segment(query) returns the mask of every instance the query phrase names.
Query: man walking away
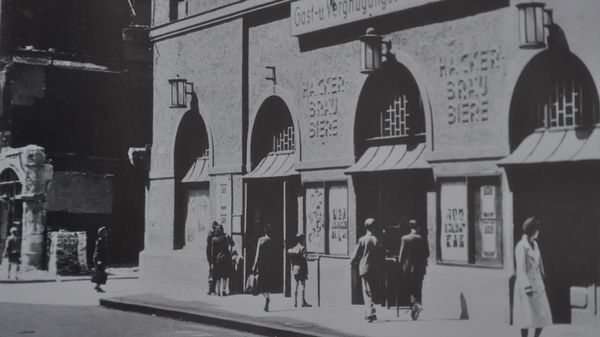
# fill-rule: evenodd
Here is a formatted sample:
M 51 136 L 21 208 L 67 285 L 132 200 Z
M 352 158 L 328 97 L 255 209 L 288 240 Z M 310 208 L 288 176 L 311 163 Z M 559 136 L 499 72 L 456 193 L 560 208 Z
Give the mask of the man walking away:
M 3 256 L 8 258 L 8 270 L 7 279 L 10 279 L 11 269 L 14 265 L 15 270 L 14 275 L 14 279 L 18 281 L 18 275 L 20 270 L 21 256 L 21 244 L 20 239 L 18 235 L 18 230 L 15 226 L 10 229 L 10 235 L 6 238 L 5 250 Z
M 411 303 L 411 319 L 416 320 L 422 310 L 422 287 L 424 276 L 426 272 L 427 262 L 429 255 L 429 251 L 427 242 L 419 233 L 419 226 L 415 220 L 410 220 L 409 224 L 411 232 L 401 238 L 401 244 L 399 254 L 399 261 L 403 279 L 405 280 Z
M 367 233 L 360 238 L 354 251 L 353 256 L 351 261 L 352 265 L 358 265 L 360 277 L 362 281 L 363 297 L 365 305 L 365 318 L 368 322 L 372 322 L 377 319 L 376 314 L 376 310 L 374 306 L 374 292 L 378 273 L 381 272 L 384 260 L 383 248 L 380 241 L 374 233 L 375 227 L 375 220 L 372 218 L 367 218 L 364 223 Z

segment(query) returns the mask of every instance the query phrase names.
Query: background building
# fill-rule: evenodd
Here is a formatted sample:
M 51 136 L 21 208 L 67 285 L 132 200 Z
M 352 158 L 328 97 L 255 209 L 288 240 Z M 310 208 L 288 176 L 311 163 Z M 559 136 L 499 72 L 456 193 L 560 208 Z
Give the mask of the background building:
M 38 207 L 39 226 L 33 231 L 23 227 L 24 240 L 33 235 L 38 236 L 34 245 L 23 248 L 38 256 L 29 264 L 36 267 L 44 267 L 45 234 L 55 230 L 83 231 L 87 232 L 88 258 L 90 262 L 97 229 L 108 225 L 111 235 L 111 255 L 113 264 L 136 264 L 139 251 L 143 248 L 144 200 L 145 172 L 129 165 L 127 158 L 128 147 L 149 145 L 151 138 L 151 52 L 147 34 L 150 18 L 150 0 L 22 1 L 3 0 L 1 4 L 0 121 L 3 138 L 3 152 L 33 144 L 40 146 L 54 172 Z M 14 193 L 2 201 L 2 230 L 0 235 L 4 238 L 10 226 L 21 223 L 21 193 Z M 26 174 L 9 170 L 0 174 L 24 185 Z
M 412 217 L 425 226 L 431 254 L 425 288 L 432 294 L 424 300 L 434 309 L 454 317 L 460 312 L 460 296 L 464 296 L 472 319 L 509 321 L 509 279 L 514 271 L 514 246 L 521 236 L 521 222 L 530 215 L 540 216 L 544 224 L 540 241 L 548 273 L 549 291 L 555 322 L 597 322 L 600 260 L 595 249 L 600 239 L 598 203 L 598 82 L 600 66 L 596 56 L 600 43 L 586 32 L 599 24 L 600 7 L 595 1 L 579 1 L 576 5 L 546 0 L 543 5 L 555 15 L 520 11 L 523 1 L 405 1 L 315 0 L 285 1 L 252 0 L 237 2 L 174 1 L 155 2 L 151 35 L 154 46 L 154 129 L 147 213 L 145 249 L 141 256 L 143 280 L 159 291 L 165 283 L 204 292 L 208 269 L 203 251 L 210 222 L 215 219 L 223 223 L 245 254 L 248 267 L 252 261 L 255 243 L 265 223 L 273 223 L 281 246 L 280 265 L 273 268 L 280 276 L 281 291 L 288 291 L 289 279 L 284 252 L 296 232 L 306 232 L 308 249 L 318 258 L 310 264 L 310 274 L 321 282 L 308 282 L 315 297 L 319 283 L 321 303 L 334 304 L 355 300 L 360 286 L 352 280 L 348 258 L 364 228 L 360 225 L 366 217 L 376 217 L 385 230 L 384 241 L 390 257 L 398 253 L 399 240 Z M 363 75 L 361 63 L 373 56 L 361 48 L 368 26 L 389 41 L 381 69 Z

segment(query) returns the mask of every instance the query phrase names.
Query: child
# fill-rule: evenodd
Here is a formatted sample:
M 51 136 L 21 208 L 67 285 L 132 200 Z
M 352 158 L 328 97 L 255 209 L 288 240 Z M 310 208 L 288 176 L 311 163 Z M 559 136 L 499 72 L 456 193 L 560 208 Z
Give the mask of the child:
M 5 250 L 3 256 L 8 256 L 8 273 L 7 278 L 10 279 L 10 275 L 12 266 L 15 265 L 15 280 L 18 280 L 18 274 L 20 270 L 20 263 L 21 253 L 20 240 L 18 236 L 18 230 L 15 226 L 10 229 L 10 234 L 6 241 Z
M 294 276 L 295 283 L 294 302 L 294 307 L 297 307 L 297 300 L 298 288 L 301 284 L 302 298 L 302 307 L 311 307 L 311 305 L 306 302 L 305 295 L 305 282 L 307 279 L 308 270 L 307 261 L 307 252 L 305 246 L 305 235 L 300 233 L 296 235 L 297 239 L 297 245 L 294 247 L 288 250 L 288 253 L 291 261 L 292 269 L 292 273 Z

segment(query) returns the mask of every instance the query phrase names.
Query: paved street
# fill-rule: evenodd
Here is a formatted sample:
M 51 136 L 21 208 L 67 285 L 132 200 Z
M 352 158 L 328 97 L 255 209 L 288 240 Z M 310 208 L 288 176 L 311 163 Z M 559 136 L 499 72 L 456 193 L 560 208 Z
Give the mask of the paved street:
M 138 280 L 109 280 L 105 294 L 98 294 L 92 290 L 92 284 L 88 281 L 18 284 L 0 284 L 0 337 L 36 336 L 53 337 L 168 337 L 254 336 L 258 335 L 215 327 L 147 315 L 108 309 L 98 306 L 99 298 L 119 294 L 133 294 L 141 291 Z

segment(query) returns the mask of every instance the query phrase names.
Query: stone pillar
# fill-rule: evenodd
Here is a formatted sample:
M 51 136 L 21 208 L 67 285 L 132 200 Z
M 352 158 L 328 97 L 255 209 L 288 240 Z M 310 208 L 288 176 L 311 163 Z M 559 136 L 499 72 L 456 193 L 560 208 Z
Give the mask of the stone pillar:
M 23 270 L 40 269 L 42 265 L 44 253 L 46 201 L 46 197 L 52 176 L 53 170 L 52 166 L 45 163 L 45 153 L 43 148 L 34 145 L 30 145 L 22 148 L 21 159 L 25 173 L 25 182 L 22 193 L 23 207 L 22 230 L 22 240 L 21 244 L 22 264 Z

